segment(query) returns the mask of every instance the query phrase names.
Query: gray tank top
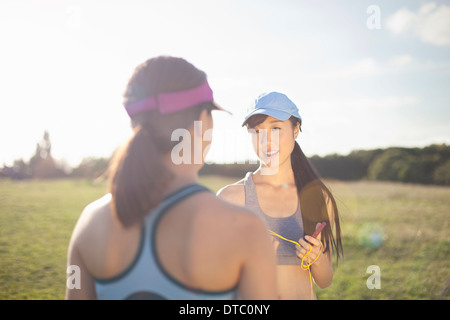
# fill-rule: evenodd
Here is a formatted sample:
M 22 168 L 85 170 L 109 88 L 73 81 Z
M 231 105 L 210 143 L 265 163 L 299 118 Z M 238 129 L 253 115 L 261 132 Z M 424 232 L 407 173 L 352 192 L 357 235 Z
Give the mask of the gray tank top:
M 272 231 L 284 237 L 284 238 L 298 242 L 298 240 L 304 236 L 304 232 L 301 212 L 300 209 L 300 204 L 298 204 L 296 212 L 289 216 L 278 218 L 269 216 L 263 212 L 259 204 L 255 186 L 252 177 L 252 172 L 248 172 L 244 178 L 245 198 L 245 206 L 261 217 L 265 224 L 267 229 Z M 278 238 L 279 244 L 277 251 L 277 263 L 280 265 L 298 265 L 302 262 L 297 256 L 294 244 Z
M 221 300 L 230 299 L 236 299 L 237 295 L 237 288 L 233 288 L 225 291 L 207 291 L 191 288 L 183 284 L 167 273 L 160 262 L 156 252 L 156 240 L 155 242 L 156 229 L 160 220 L 167 211 L 173 206 L 187 197 L 197 192 L 204 191 L 212 191 L 203 186 L 195 184 L 183 188 L 166 197 L 159 206 L 146 216 L 144 224 L 142 229 L 140 245 L 138 251 L 134 260 L 126 270 L 120 274 L 112 278 L 106 279 L 95 279 L 95 287 L 98 299 L 116 300 L 129 299 L 145 299 L 200 300 L 217 299 Z

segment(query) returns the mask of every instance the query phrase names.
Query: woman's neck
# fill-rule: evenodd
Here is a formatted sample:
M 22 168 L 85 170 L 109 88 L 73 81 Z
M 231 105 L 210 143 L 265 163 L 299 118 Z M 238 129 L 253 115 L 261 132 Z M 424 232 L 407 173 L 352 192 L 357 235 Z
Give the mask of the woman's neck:
M 279 166 L 275 168 L 266 167 L 261 164 L 259 168 L 253 173 L 256 178 L 258 183 L 266 183 L 271 185 L 275 187 L 284 187 L 295 186 L 295 180 L 290 159 L 289 159 L 283 163 L 279 164 Z
M 195 184 L 199 183 L 198 171 L 201 166 L 194 164 L 185 164 L 175 165 L 167 155 L 165 158 L 165 164 L 168 169 L 173 173 L 173 177 L 166 189 L 165 193 L 169 194 L 181 188 L 191 184 Z

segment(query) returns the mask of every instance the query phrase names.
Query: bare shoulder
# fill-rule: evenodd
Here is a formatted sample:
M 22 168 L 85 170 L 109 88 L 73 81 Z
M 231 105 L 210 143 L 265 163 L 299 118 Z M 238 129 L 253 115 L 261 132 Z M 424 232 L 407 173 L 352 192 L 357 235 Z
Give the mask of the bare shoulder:
M 214 232 L 215 236 L 219 236 L 228 245 L 223 247 L 226 250 L 231 250 L 242 259 L 245 260 L 254 255 L 259 250 L 262 243 L 269 243 L 269 237 L 263 220 L 257 215 L 249 209 L 242 206 L 220 198 L 216 197 L 217 204 L 217 211 L 210 215 L 211 221 L 209 225 L 215 224 Z
M 74 228 L 71 236 L 67 254 L 67 264 L 78 266 L 82 275 L 80 285 L 82 290 L 72 290 L 66 289 L 66 299 L 95 299 L 96 295 L 93 283 L 93 279 L 94 273 L 92 272 L 98 264 L 96 258 L 101 257 L 98 249 L 102 244 L 102 238 L 111 220 L 110 209 L 110 203 L 111 199 L 110 195 L 106 195 L 86 206 L 79 217 Z
M 102 234 L 101 230 L 107 227 L 111 219 L 110 210 L 111 194 L 106 194 L 106 195 L 87 205 L 84 209 L 79 217 L 72 234 L 71 241 L 71 246 L 78 245 L 76 246 L 81 246 L 85 243 L 91 243 L 97 235 Z
M 214 196 L 214 194 L 211 194 L 206 201 L 201 201 L 204 205 L 202 210 L 204 214 L 205 221 L 209 220 L 210 224 L 218 227 L 217 233 L 221 233 L 225 226 L 229 227 L 225 233 L 229 235 L 233 239 L 239 238 L 243 235 L 250 235 L 255 232 L 260 233 L 265 230 L 264 224 L 258 216 L 250 210 L 241 205 L 235 203 L 224 198 Z M 233 187 L 238 187 L 240 186 L 233 185 Z
M 218 197 L 226 200 L 233 203 L 243 206 L 245 205 L 245 196 L 244 179 L 242 179 L 232 184 L 225 186 L 218 191 L 217 194 Z

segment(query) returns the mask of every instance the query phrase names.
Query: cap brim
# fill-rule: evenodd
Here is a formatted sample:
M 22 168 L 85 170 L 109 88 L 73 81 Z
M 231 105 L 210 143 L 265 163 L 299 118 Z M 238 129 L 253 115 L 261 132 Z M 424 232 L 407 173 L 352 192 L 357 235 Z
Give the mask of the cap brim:
M 229 111 L 225 109 L 219 105 L 215 102 L 214 102 L 212 103 L 215 108 L 213 110 L 225 111 L 226 112 L 231 115 L 233 114 Z
M 245 122 L 251 117 L 255 115 L 260 114 L 267 115 L 275 118 L 281 121 L 285 121 L 289 119 L 292 115 L 290 113 L 272 109 L 260 108 L 253 111 L 245 117 L 244 121 L 241 126 L 244 126 Z

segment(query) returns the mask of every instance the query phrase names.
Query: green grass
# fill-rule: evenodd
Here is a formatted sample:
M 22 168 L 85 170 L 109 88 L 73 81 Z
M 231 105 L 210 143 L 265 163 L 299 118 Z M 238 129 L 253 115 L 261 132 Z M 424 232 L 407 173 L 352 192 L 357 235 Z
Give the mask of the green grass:
M 18 181 L 0 180 L 0 299 L 62 299 L 64 295 L 66 273 L 66 258 L 67 248 L 72 230 L 80 213 L 87 204 L 103 194 L 105 190 L 105 186 L 82 181 L 61 180 L 57 181 Z
M 448 262 L 450 255 L 450 235 L 448 229 L 450 197 L 450 188 L 444 187 L 375 182 L 351 182 L 327 181 L 337 201 L 340 212 L 344 249 L 344 260 L 334 267 L 334 278 L 331 287 L 316 290 L 319 299 L 449 299 L 450 268 Z M 65 290 L 67 245 L 73 228 L 80 213 L 87 204 L 106 193 L 106 184 L 75 180 L 37 181 L 20 181 L 0 180 L 0 299 L 63 299 Z M 381 289 L 368 289 L 365 282 L 370 275 L 366 271 L 369 265 L 378 265 L 381 272 Z M 215 191 L 227 184 L 238 180 L 219 177 L 202 177 L 201 182 Z M 370 241 L 369 235 L 373 230 L 383 242 L 379 246 Z
M 328 183 L 337 200 L 341 216 L 344 251 L 344 261 L 336 267 L 333 285 L 323 290 L 318 289 L 318 297 L 324 299 L 449 299 L 448 287 L 450 276 L 450 268 L 448 262 L 450 255 L 450 234 L 448 229 L 450 196 L 450 188 L 381 182 L 358 182 L 344 183 L 335 181 Z M 381 276 L 381 289 L 367 289 L 366 281 L 371 274 L 366 272 L 369 265 L 379 265 Z M 384 241 L 378 247 L 368 240 L 370 232 L 378 233 Z

